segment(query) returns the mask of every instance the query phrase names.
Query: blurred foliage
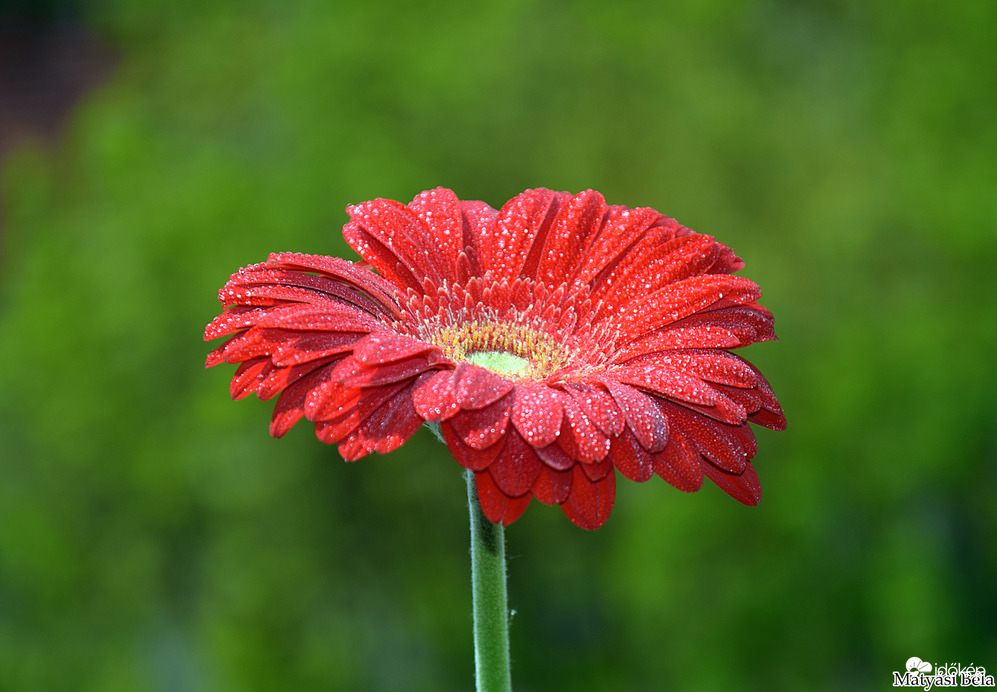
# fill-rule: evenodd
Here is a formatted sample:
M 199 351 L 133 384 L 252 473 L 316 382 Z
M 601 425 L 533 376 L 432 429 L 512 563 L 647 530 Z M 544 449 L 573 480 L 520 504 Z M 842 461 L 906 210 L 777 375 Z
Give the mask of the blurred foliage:
M 460 471 L 425 430 L 399 452 L 346 465 L 302 424 L 279 442 L 266 434 L 270 403 L 228 400 L 229 369 L 203 370 L 201 330 L 220 308 L 213 295 L 231 272 L 281 249 L 354 257 L 340 237 L 344 205 L 379 196 L 404 200 L 439 184 L 496 206 L 528 186 L 601 190 L 612 203 L 653 206 L 735 247 L 775 313 L 781 341 L 746 350 L 771 380 L 789 416 L 788 432 L 760 431 L 757 463 L 766 494 L 758 509 L 743 508 L 713 486 L 687 497 L 659 481 L 620 484 L 612 520 L 594 534 L 575 529 L 556 509 L 535 505 L 509 531 L 514 680 L 518 690 L 872 689 L 887 685 L 909 656 L 997 668 L 997 505 L 995 257 L 997 253 L 997 55 L 990 44 L 997 4 L 982 2 L 767 1 L 419 3 L 103 0 L 81 10 L 92 27 L 123 56 L 115 77 L 80 108 L 57 146 L 25 145 L 3 163 L 0 333 L 0 690 L 467 690 L 472 686 L 466 510 Z

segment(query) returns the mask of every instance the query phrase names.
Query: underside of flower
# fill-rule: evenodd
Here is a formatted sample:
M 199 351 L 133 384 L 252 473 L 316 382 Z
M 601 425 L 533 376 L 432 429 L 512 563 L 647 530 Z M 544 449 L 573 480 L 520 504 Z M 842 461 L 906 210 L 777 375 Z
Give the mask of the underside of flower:
M 761 373 L 728 350 L 774 338 L 771 313 L 756 302 L 761 293 L 753 282 L 731 274 L 744 264 L 729 248 L 652 210 L 607 206 L 600 194 L 528 190 L 497 211 L 480 202 L 461 202 L 450 190 L 438 189 L 419 194 L 409 205 L 378 199 L 351 208 L 344 236 L 375 272 L 341 259 L 285 253 L 236 273 L 219 294 L 227 309 L 207 327 L 205 338 L 230 337 L 208 357 L 208 364 L 240 363 L 231 387 L 234 398 L 254 392 L 264 399 L 279 395 L 270 432 L 279 437 L 303 416 L 314 423 L 319 440 L 337 445 L 346 460 L 396 449 L 425 422 L 436 424 L 457 462 L 474 472 L 481 507 L 492 521 L 507 524 L 519 517 L 533 498 L 560 507 L 575 524 L 591 530 L 605 522 L 614 501 L 616 472 L 641 483 L 656 474 L 682 491 L 698 490 L 705 475 L 741 502 L 757 504 L 761 489 L 751 462 L 757 448 L 749 422 L 778 430 L 786 425 L 779 404 Z

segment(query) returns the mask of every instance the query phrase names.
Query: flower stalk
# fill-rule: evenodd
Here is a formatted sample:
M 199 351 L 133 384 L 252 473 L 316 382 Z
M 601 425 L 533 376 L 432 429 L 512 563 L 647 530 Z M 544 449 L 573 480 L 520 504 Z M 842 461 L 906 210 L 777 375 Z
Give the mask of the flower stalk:
M 476 688 L 477 692 L 509 692 L 511 688 L 508 627 L 510 618 L 507 603 L 506 575 L 503 525 L 492 523 L 484 514 L 478 500 L 473 472 L 466 471 L 470 520 L 473 612 Z

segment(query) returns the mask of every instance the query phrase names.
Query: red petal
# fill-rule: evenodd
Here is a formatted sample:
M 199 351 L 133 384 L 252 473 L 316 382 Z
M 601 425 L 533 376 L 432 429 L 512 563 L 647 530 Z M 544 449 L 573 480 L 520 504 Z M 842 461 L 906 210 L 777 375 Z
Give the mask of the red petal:
M 662 216 L 656 210 L 649 208 L 637 208 L 631 209 L 621 206 L 611 206 L 606 209 L 605 216 L 600 233 L 595 238 L 574 278 L 574 285 L 589 285 L 595 291 L 604 282 L 612 278 L 614 269 L 624 257 L 636 247 L 653 223 Z
M 482 271 L 491 270 L 496 279 L 506 278 L 513 279 L 521 274 L 532 250 L 539 256 L 559 206 L 568 198 L 567 193 L 557 193 L 541 188 L 527 191 L 508 201 L 497 214 L 493 235 L 477 247 Z
M 410 389 L 406 389 L 387 401 L 363 421 L 339 443 L 338 450 L 345 460 L 352 461 L 372 452 L 384 454 L 396 449 L 406 442 L 422 424 L 422 419 L 418 417 L 411 404 Z
M 356 287 L 368 294 L 379 304 L 397 313 L 395 306 L 395 296 L 398 289 L 384 278 L 365 268 L 341 258 L 299 253 L 274 253 L 269 256 L 266 267 L 273 265 L 286 269 L 316 272 Z
M 746 303 L 756 300 L 760 295 L 760 291 L 755 283 L 743 277 L 724 275 L 702 275 L 676 282 L 650 294 L 641 294 L 621 312 L 619 319 L 628 325 L 628 330 L 635 338 L 658 329 L 706 308 L 723 299 L 736 303 Z M 600 318 L 609 307 L 604 303 L 599 312 Z
M 751 506 L 757 505 L 761 498 L 761 488 L 760 481 L 753 466 L 749 463 L 741 474 L 737 475 L 724 472 L 709 462 L 704 460 L 701 465 L 704 473 L 725 492 L 744 504 Z
M 589 463 L 604 459 L 610 450 L 610 440 L 587 418 L 578 405 L 572 397 L 564 397 L 564 418 L 558 438 L 558 443 L 570 458 Z
M 354 357 L 350 356 L 343 359 L 336 367 L 333 377 L 349 387 L 376 387 L 413 378 L 417 375 L 431 368 L 433 363 L 424 355 L 419 355 L 383 365 L 365 366 Z
M 454 192 L 445 188 L 439 188 L 419 193 L 408 206 L 428 230 L 433 240 L 431 245 L 439 258 L 438 269 L 441 278 L 453 282 L 457 280 L 456 269 L 457 258 L 464 248 L 463 235 L 463 220 L 461 214 L 460 202 Z
M 614 436 L 620 434 L 625 428 L 626 420 L 612 396 L 600 389 L 585 385 L 567 385 L 565 389 L 582 411 L 602 433 L 608 436 Z
M 707 406 L 715 406 L 718 397 L 716 391 L 700 379 L 665 364 L 659 360 L 652 363 L 635 364 L 618 368 L 612 375 L 619 381 L 637 386 L 663 396 L 692 404 Z
M 613 439 L 610 451 L 610 457 L 615 467 L 624 477 L 637 482 L 646 482 L 654 473 L 653 457 L 638 442 L 630 431 L 626 430 L 619 436 Z
M 661 355 L 658 362 L 664 362 L 674 368 L 688 373 L 705 381 L 718 383 L 740 388 L 754 388 L 757 384 L 756 372 L 746 361 L 735 355 L 716 349 L 686 349 L 667 352 Z
M 609 473 L 602 480 L 591 482 L 578 465 L 572 470 L 572 484 L 569 496 L 560 506 L 566 515 L 575 525 L 588 530 L 594 530 L 602 526 L 608 518 L 612 508 L 615 497 L 615 474 Z
M 691 233 L 661 244 L 643 243 L 635 247 L 620 263 L 609 279 L 600 285 L 599 289 L 593 292 L 593 297 L 604 301 L 609 306 L 617 308 L 632 301 L 634 295 L 649 295 L 665 286 L 690 277 L 703 274 L 713 263 L 719 252 L 718 245 L 711 236 Z
M 257 321 L 258 327 L 302 331 L 345 332 L 367 332 L 382 325 L 380 321 L 365 312 L 345 303 L 326 302 L 318 304 L 288 304 L 269 309 Z
M 457 277 L 459 281 L 464 282 L 470 275 L 483 275 L 484 271 L 481 266 L 481 247 L 488 244 L 494 236 L 495 221 L 498 212 L 483 202 L 477 201 L 461 201 L 460 206 L 462 223 L 463 253 L 463 259 L 458 255 Z
M 668 423 L 651 398 L 631 387 L 604 377 L 602 381 L 626 417 L 630 429 L 640 444 L 648 451 L 654 453 L 661 451 L 667 443 L 668 435 Z
M 538 266 L 535 271 L 528 265 L 524 267 L 524 275 L 535 277 L 551 286 L 557 286 L 565 283 L 573 277 L 582 258 L 601 227 L 605 211 L 605 200 L 601 194 L 592 190 L 587 190 L 564 201 L 558 210 L 556 218 L 544 244 L 542 255 L 538 257 Z
M 351 247 L 383 275 L 397 285 L 412 288 L 417 291 L 421 288 L 421 277 L 429 277 L 438 284 L 442 282 L 443 275 L 450 272 L 441 271 L 440 261 L 432 251 L 434 244 L 428 230 L 418 218 L 415 213 L 399 202 L 380 198 L 353 206 L 346 207 L 351 219 L 343 230 L 343 235 Z
M 484 514 L 491 522 L 507 526 L 520 517 L 529 504 L 533 494 L 529 493 L 517 498 L 510 498 L 503 494 L 487 471 L 475 473 L 476 488 L 479 502 Z
M 409 337 L 386 331 L 374 331 L 356 343 L 353 352 L 355 358 L 364 365 L 381 365 L 398 361 L 416 355 L 432 351 L 440 351 L 437 346 Z
M 506 437 L 501 437 L 495 444 L 482 450 L 476 449 L 465 444 L 461 438 L 453 428 L 448 421 L 443 421 L 440 426 L 441 434 L 451 453 L 460 465 L 473 471 L 481 471 L 490 466 L 504 448 Z
M 525 442 L 513 430 L 506 436 L 505 447 L 502 452 L 489 467 L 489 471 L 498 486 L 507 497 L 518 497 L 528 493 L 541 471 L 543 465 L 530 445 Z
M 457 414 L 449 421 L 454 430 L 467 445 L 479 450 L 483 450 L 495 444 L 506 432 L 510 417 L 511 397 L 504 397 L 488 407 L 477 410 L 464 410 Z
M 512 422 L 527 443 L 534 447 L 546 447 L 555 441 L 561 428 L 562 410 L 561 393 L 544 384 L 531 384 L 518 385 L 513 391 Z
M 510 392 L 514 386 L 512 382 L 484 368 L 463 361 L 457 367 L 455 372 L 456 384 L 455 391 L 458 403 L 462 409 L 469 410 L 480 409 L 490 405 Z
M 539 501 L 547 505 L 558 505 L 564 502 L 570 494 L 572 473 L 570 469 L 559 471 L 544 465 L 533 484 L 532 492 Z
M 230 394 L 233 399 L 240 399 L 253 392 L 268 372 L 272 370 L 272 366 L 266 356 L 243 362 L 237 369 L 230 384 Z
M 399 394 L 408 384 L 402 383 L 380 388 L 357 390 L 343 390 L 344 395 L 350 398 L 348 407 L 340 415 L 323 419 L 323 426 L 315 429 L 320 432 L 322 441 L 328 443 L 337 443 L 359 427 L 379 409 L 388 402 L 399 396 L 411 398 L 409 393 Z M 320 420 L 317 416 L 312 415 L 309 419 Z M 359 392 L 359 396 L 355 396 L 352 392 Z
M 450 418 L 460 410 L 456 400 L 454 388 L 454 372 L 449 370 L 422 372 L 416 383 L 413 395 L 413 403 L 417 412 L 425 421 L 436 422 L 446 420 Z
M 540 448 L 534 448 L 538 456 L 548 467 L 557 470 L 564 470 L 569 469 L 577 463 L 576 459 L 570 456 L 557 442 L 546 447 Z

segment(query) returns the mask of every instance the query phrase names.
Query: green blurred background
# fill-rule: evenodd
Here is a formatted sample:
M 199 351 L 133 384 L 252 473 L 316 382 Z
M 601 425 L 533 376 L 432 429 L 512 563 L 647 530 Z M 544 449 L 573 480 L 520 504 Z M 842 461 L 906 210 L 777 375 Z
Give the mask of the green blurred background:
M 49 4 L 14 18 L 40 27 L 82 26 L 113 57 L 113 67 L 64 122 L 57 139 L 23 139 L 5 155 L 0 184 L 0 691 L 469 690 L 473 683 L 465 494 L 460 470 L 425 429 L 399 452 L 347 465 L 302 424 L 280 441 L 268 437 L 269 402 L 229 400 L 230 368 L 203 369 L 202 327 L 221 309 L 214 295 L 232 271 L 280 249 L 354 257 L 340 237 L 345 205 L 380 196 L 404 201 L 438 184 L 496 206 L 526 188 L 599 189 L 611 203 L 655 207 L 735 248 L 773 311 L 780 340 L 744 351 L 768 375 L 788 414 L 787 432 L 758 431 L 762 505 L 746 509 L 712 486 L 686 496 L 657 479 L 641 486 L 622 480 L 611 520 L 594 534 L 578 530 L 558 510 L 534 504 L 508 531 L 513 669 L 516 690 L 884 689 L 909 657 L 997 668 L 997 445 L 995 265 L 997 241 L 997 55 L 991 46 L 997 8 L 992 2 L 768 1 L 416 3 L 108 0 Z

